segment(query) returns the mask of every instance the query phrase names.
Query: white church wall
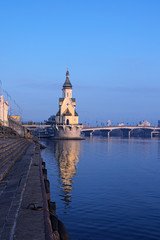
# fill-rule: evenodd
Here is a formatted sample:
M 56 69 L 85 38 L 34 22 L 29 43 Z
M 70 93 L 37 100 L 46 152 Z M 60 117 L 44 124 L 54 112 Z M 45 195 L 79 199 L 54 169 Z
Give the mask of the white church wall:
M 4 98 L 2 94 L 0 97 L 0 121 L 2 125 L 7 126 L 8 126 L 8 102 L 4 100 Z

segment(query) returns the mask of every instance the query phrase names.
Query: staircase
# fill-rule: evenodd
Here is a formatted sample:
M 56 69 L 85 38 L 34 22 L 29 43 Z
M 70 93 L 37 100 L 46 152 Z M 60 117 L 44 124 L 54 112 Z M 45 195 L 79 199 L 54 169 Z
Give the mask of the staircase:
M 8 139 L 4 141 L 0 141 L 0 181 L 4 178 L 11 168 L 15 163 L 25 152 L 30 145 L 31 143 L 25 139 L 23 138 L 15 138 L 13 139 Z

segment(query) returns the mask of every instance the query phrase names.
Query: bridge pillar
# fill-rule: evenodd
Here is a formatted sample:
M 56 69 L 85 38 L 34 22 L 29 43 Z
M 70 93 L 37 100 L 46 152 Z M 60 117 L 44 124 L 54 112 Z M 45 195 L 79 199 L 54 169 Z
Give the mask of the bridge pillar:
M 153 137 L 153 133 L 154 131 L 155 130 L 151 131 L 151 139 Z
M 109 138 L 110 136 L 110 132 L 112 132 L 112 130 L 109 130 L 107 134 L 108 136 Z
M 130 138 L 131 129 L 128 133 L 128 138 Z
M 94 131 L 86 131 L 84 132 L 85 136 L 87 136 L 91 137 Z
M 102 137 L 103 136 L 107 137 L 106 136 L 106 134 L 109 138 L 110 136 L 110 132 L 113 130 L 107 130 L 109 129 L 105 130 L 101 130 Z
M 123 133 L 123 137 L 127 137 L 130 138 L 131 132 L 133 130 L 129 129 L 121 129 Z

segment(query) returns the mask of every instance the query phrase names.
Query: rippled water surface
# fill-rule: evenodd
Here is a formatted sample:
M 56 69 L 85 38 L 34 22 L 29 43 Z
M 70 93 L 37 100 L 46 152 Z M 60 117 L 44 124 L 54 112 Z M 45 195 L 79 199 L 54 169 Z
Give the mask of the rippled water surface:
M 82 141 L 63 141 L 41 140 L 47 147 L 42 153 L 48 172 L 48 177 L 51 187 L 51 200 L 56 202 L 58 216 L 65 224 L 72 240 L 137 240 L 160 240 L 160 140 L 156 139 L 125 139 L 96 137 L 92 137 Z

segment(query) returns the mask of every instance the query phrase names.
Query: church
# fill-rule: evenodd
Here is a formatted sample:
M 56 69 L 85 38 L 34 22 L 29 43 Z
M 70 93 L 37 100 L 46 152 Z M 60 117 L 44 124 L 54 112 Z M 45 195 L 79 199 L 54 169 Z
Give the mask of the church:
M 75 98 L 72 98 L 72 85 L 69 79 L 69 73 L 68 68 L 66 74 L 66 79 L 63 85 L 62 94 L 62 98 L 59 98 L 59 110 L 57 114 L 56 115 L 56 123 L 59 124 L 65 124 L 67 125 L 78 124 L 78 115 L 75 109 L 76 105 L 76 101 Z
M 56 115 L 55 119 L 56 123 L 55 130 L 56 134 L 54 134 L 58 137 L 67 138 L 75 138 L 80 137 L 80 131 L 82 128 L 82 124 L 79 124 L 79 118 L 78 114 L 75 109 L 76 105 L 76 99 L 72 97 L 72 85 L 69 79 L 69 73 L 68 68 L 66 74 L 66 79 L 63 85 L 62 92 L 62 98 L 59 98 L 59 110 Z

